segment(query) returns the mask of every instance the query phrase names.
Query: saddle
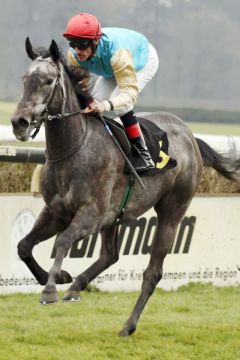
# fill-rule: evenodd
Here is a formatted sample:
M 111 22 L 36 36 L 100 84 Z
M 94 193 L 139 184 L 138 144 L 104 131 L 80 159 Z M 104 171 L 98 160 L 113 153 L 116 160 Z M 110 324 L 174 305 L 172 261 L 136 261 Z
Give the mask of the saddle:
M 176 160 L 172 158 L 168 155 L 168 148 L 169 144 L 168 140 L 167 133 L 150 121 L 143 118 L 137 116 L 138 121 L 140 125 L 143 135 L 149 151 L 153 160 L 155 164 L 155 169 L 149 169 L 139 174 L 141 177 L 156 174 L 160 172 L 165 172 L 165 171 L 175 167 L 177 164 Z M 128 139 L 124 130 L 124 127 L 115 120 L 104 116 L 104 119 L 106 122 L 128 158 L 134 167 L 141 160 L 138 153 L 135 149 L 130 143 Z M 125 169 L 125 173 L 130 173 L 129 168 L 126 164 Z

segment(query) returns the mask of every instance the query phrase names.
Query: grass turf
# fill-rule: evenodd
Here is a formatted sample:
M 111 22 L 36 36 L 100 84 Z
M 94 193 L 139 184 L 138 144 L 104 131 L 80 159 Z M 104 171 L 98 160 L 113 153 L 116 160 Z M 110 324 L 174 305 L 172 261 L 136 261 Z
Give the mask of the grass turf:
M 73 360 L 78 359 L 88 360 L 113 359 L 151 360 L 155 359 L 174 360 L 240 360 L 240 321 L 239 302 L 240 288 L 216 288 L 210 285 L 191 284 L 176 291 L 167 292 L 157 289 L 148 304 L 141 318 L 136 332 L 131 337 L 125 338 L 118 337 L 117 333 L 129 315 L 138 296 L 136 292 L 129 293 L 83 292 L 81 303 L 65 304 L 60 302 L 51 306 L 44 306 L 38 305 L 38 294 L 19 294 L 0 297 L 1 324 L 0 329 L 0 359 L 17 360 L 60 360 L 69 358 Z

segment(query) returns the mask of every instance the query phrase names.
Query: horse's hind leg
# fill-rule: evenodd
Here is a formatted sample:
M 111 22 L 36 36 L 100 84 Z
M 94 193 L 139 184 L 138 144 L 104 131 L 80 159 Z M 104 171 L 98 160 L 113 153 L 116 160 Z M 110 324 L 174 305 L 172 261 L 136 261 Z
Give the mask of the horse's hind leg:
M 188 207 L 189 201 L 183 204 L 179 201 L 178 197 L 171 193 L 164 196 L 156 207 L 158 222 L 156 230 L 149 264 L 144 274 L 141 293 L 138 299 L 134 309 L 130 317 L 119 334 L 121 336 L 127 336 L 132 334 L 136 330 L 137 322 L 149 298 L 152 294 L 157 284 L 162 277 L 162 272 L 163 262 L 174 240 L 178 224 Z
M 119 256 L 119 252 L 117 240 L 118 240 L 118 226 L 115 226 L 101 231 L 102 241 L 100 255 L 99 259 L 93 263 L 90 267 L 78 276 L 74 282 L 70 287 L 63 298 L 63 301 L 75 301 L 79 300 L 80 296 L 80 291 L 84 290 L 91 281 L 98 275 L 118 260 Z
M 34 258 L 32 254 L 32 250 L 35 245 L 50 238 L 63 229 L 63 225 L 57 222 L 52 215 L 49 209 L 45 206 L 34 225 L 32 230 L 18 243 L 18 252 L 19 256 L 24 262 L 30 270 L 35 277 L 39 284 L 43 285 L 47 284 L 48 274 L 46 271 L 41 268 Z M 67 272 L 63 271 L 59 280 L 60 283 L 71 282 L 72 280 L 70 276 Z

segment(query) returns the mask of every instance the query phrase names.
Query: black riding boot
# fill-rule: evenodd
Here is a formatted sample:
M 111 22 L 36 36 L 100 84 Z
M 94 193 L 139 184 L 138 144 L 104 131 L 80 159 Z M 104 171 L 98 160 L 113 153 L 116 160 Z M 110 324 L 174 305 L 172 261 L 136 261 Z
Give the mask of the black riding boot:
M 129 112 L 121 116 L 120 117 L 123 123 L 128 138 L 130 142 L 133 146 L 133 150 L 138 155 L 133 158 L 133 165 L 137 172 L 142 172 L 155 167 L 155 165 L 148 150 L 144 139 L 138 122 L 133 110 L 130 110 Z
M 146 170 L 155 168 L 155 165 L 147 148 L 143 135 L 142 135 L 139 137 L 134 139 L 130 139 L 130 141 L 133 146 L 134 150 L 138 153 L 142 161 L 139 161 L 134 164 L 134 166 L 136 171 L 141 172 L 146 171 Z

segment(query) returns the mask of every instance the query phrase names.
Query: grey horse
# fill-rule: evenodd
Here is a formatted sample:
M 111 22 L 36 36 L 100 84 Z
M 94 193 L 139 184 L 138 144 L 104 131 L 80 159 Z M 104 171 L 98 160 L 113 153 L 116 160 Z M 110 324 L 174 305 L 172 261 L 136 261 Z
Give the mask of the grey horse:
M 117 209 L 122 199 L 128 179 L 124 171 L 125 160 L 114 142 L 100 121 L 90 114 L 82 114 L 68 67 L 63 61 L 57 45 L 53 40 L 45 55 L 33 48 L 28 38 L 26 44 L 27 55 L 34 61 L 23 78 L 23 93 L 11 120 L 15 137 L 22 141 L 27 141 L 34 130 L 45 124 L 46 142 L 46 161 L 41 182 L 41 186 L 45 205 L 31 231 L 18 244 L 19 255 L 41 285 L 45 285 L 40 301 L 43 305 L 58 301 L 56 284 L 73 282 L 70 274 L 61 269 L 63 260 L 74 242 L 84 239 L 94 233 L 100 232 L 102 237 L 100 255 L 95 262 L 75 279 L 64 296 L 63 301 L 78 300 L 80 292 L 103 271 L 119 259 L 118 243 L 118 227 L 120 223 L 128 222 L 154 207 L 158 220 L 149 263 L 144 273 L 141 292 L 133 311 L 120 332 L 120 336 L 128 336 L 135 331 L 139 318 L 148 300 L 162 276 L 163 262 L 173 242 L 177 228 L 198 188 L 202 173 L 203 166 L 211 166 L 229 179 L 240 181 L 240 160 L 232 153 L 222 156 L 201 140 L 195 138 L 183 121 L 173 114 L 162 112 L 141 114 L 144 118 L 158 126 L 167 132 L 169 141 L 169 155 L 177 161 L 177 166 L 163 173 L 142 177 L 145 190 L 136 182 L 131 199 L 125 212 L 119 223 L 114 223 Z M 32 255 L 32 250 L 35 245 L 50 238 L 57 234 L 55 245 L 57 254 L 49 273 L 42 269 Z M 62 114 L 62 117 L 53 115 Z

